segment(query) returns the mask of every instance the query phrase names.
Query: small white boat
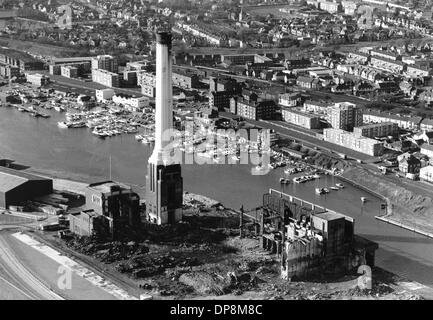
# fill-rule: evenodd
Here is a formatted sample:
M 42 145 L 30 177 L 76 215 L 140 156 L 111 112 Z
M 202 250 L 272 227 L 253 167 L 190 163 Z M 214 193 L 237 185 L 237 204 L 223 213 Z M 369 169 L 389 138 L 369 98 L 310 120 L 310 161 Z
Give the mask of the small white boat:
M 306 181 L 303 177 L 295 177 L 297 178 L 293 178 L 293 182 L 296 183 L 302 183 Z
M 328 188 L 323 188 L 323 192 L 325 193 L 329 193 L 330 192 Z
M 330 187 L 330 189 L 336 191 L 341 189 L 337 187 L 332 186 L 334 187 Z
M 338 183 L 337 182 L 336 187 L 340 188 L 344 188 L 344 185 L 342 183 Z
M 62 122 L 58 122 L 58 127 L 61 128 L 69 128 L 70 126 L 71 125 L 67 123 L 64 121 L 60 121 Z
M 316 194 L 321 195 L 325 193 L 323 189 L 324 188 L 316 188 L 315 190 Z
M 290 184 L 290 180 L 289 179 L 281 178 L 280 179 L 280 183 L 283 184 Z
M 365 197 L 361 197 L 361 200 L 364 204 L 367 200 L 367 198 Z

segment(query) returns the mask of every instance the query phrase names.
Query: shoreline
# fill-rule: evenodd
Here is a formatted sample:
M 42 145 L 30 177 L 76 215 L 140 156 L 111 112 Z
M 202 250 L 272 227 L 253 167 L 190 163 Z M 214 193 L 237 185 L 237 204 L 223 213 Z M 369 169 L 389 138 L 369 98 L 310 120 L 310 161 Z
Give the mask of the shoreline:
M 424 236 L 433 238 L 433 217 L 429 216 L 429 212 L 420 212 L 421 209 L 425 207 L 425 202 L 432 199 L 418 195 L 407 189 L 400 186 L 398 187 L 404 189 L 404 194 L 399 192 L 402 190 L 394 189 L 392 185 L 382 181 L 377 181 L 377 176 L 373 175 L 367 170 L 363 170 L 357 174 L 357 167 L 344 173 L 341 178 L 374 195 L 377 195 L 387 203 L 386 214 L 375 216 L 377 220 L 394 225 L 401 228 L 420 234 Z M 409 204 L 416 207 L 409 208 Z M 377 190 L 371 189 L 373 185 Z M 344 176 L 348 174 L 351 178 Z M 382 194 L 387 193 L 389 196 Z

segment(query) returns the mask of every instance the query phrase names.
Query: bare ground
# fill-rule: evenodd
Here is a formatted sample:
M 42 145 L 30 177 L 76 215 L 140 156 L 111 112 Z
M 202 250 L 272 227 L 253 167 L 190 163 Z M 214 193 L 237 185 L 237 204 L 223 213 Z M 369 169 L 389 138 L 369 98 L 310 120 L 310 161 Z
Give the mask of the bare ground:
M 358 290 L 357 285 L 358 274 L 349 274 L 332 278 L 319 278 L 289 282 L 281 279 L 279 273 L 279 263 L 277 257 L 261 249 L 259 245 L 259 239 L 250 231 L 246 238 L 240 239 L 236 228 L 239 219 L 232 212 L 218 211 L 205 212 L 203 220 L 197 212 L 186 217 L 186 222 L 173 226 L 160 227 L 151 225 L 144 227 L 139 233 L 133 234 L 121 242 L 73 238 L 68 241 L 59 240 L 54 234 L 43 234 L 44 239 L 85 261 L 98 270 L 103 270 L 105 275 L 127 289 L 152 295 L 154 299 L 298 299 L 302 300 L 327 299 L 422 299 L 416 290 L 410 290 L 399 285 L 403 280 L 378 268 L 373 269 L 373 290 Z

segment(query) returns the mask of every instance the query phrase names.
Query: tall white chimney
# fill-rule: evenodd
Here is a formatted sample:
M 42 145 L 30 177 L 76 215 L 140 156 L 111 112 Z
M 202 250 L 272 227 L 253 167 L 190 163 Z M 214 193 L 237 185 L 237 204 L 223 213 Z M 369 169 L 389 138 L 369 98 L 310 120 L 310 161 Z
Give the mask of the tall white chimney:
M 180 163 L 173 163 L 169 153 L 173 150 L 168 150 L 168 145 L 173 138 L 170 133 L 173 128 L 172 89 L 172 77 L 171 38 L 171 34 L 167 32 L 157 32 L 156 37 L 157 42 L 156 49 L 156 100 L 155 123 L 155 144 L 153 152 L 148 162 L 148 168 L 146 178 L 146 220 L 155 223 L 159 225 L 164 224 L 176 223 L 182 220 L 183 188 L 183 182 Z
M 172 87 L 172 68 L 171 45 L 172 37 L 171 33 L 165 32 L 158 32 L 156 35 L 156 98 L 155 125 L 155 144 L 153 154 L 148 161 L 158 165 L 162 164 L 166 164 L 164 154 L 167 154 L 166 146 L 171 142 L 167 140 L 167 134 L 173 127 Z M 166 137 L 165 142 L 163 136 L 165 132 Z

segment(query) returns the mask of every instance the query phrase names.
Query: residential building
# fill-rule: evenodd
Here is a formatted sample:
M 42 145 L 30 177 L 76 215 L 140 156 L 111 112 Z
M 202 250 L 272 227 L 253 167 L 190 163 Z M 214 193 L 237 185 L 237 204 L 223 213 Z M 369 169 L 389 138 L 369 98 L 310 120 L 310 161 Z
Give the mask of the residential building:
M 422 119 L 421 117 L 413 116 L 414 117 L 408 116 L 403 116 L 395 114 L 380 112 L 373 110 L 368 110 L 363 112 L 363 123 L 372 123 L 391 122 L 396 123 L 401 129 L 412 130 L 419 130 Z
M 235 79 L 231 78 L 210 78 L 209 83 L 210 91 L 215 91 L 217 92 L 222 91 L 231 92 L 234 94 L 241 94 L 242 90 L 242 88 L 241 84 L 236 81 Z
M 397 124 L 396 123 L 388 122 L 382 122 L 384 123 L 371 124 L 367 124 L 362 126 L 356 127 L 352 130 L 355 135 L 371 138 L 391 136 L 395 136 L 399 133 L 399 129 Z
M 225 91 L 220 91 L 216 92 L 210 92 L 209 97 L 209 105 L 211 108 L 215 108 L 220 111 L 222 111 L 226 109 L 230 109 L 230 99 L 233 95 L 232 93 Z
M 402 59 L 401 55 L 391 52 L 383 50 L 374 49 L 370 51 L 370 55 L 373 57 L 378 57 L 389 60 L 394 61 L 401 61 Z
M 430 68 L 426 66 L 422 66 L 414 64 L 412 65 L 407 65 L 407 67 L 406 74 L 410 77 L 416 78 L 427 77 L 431 75 L 431 68 Z
M 330 121 L 332 128 L 345 130 L 346 131 L 351 131 L 355 127 L 362 126 L 363 122 L 362 110 L 353 103 L 345 102 L 339 102 L 341 103 L 336 103 L 328 109 Z
M 426 131 L 433 131 L 433 119 L 429 119 L 425 118 L 420 123 L 420 129 Z
M 417 158 L 412 155 L 409 154 L 407 157 L 403 157 L 399 162 L 399 171 L 404 174 L 405 174 L 406 177 L 413 179 L 417 179 L 419 176 L 420 171 L 421 167 L 421 161 Z
M 44 86 L 48 84 L 50 80 L 50 78 L 45 75 L 37 73 L 32 73 L 34 74 L 28 73 L 26 75 L 27 82 L 31 83 L 31 84 L 39 87 Z
M 255 54 L 223 54 L 225 55 L 221 55 L 221 62 L 223 63 L 229 61 L 230 61 L 232 65 L 244 65 L 248 63 L 258 63 L 269 62 L 273 60 L 269 58 L 268 57 Z
M 271 100 L 259 101 L 248 101 L 242 98 L 237 100 L 236 110 L 236 114 L 242 117 L 253 120 L 260 120 L 258 119 L 268 120 L 273 119 L 275 115 L 276 107 L 275 103 Z
M 301 93 L 287 93 L 283 94 L 280 94 L 279 97 L 279 102 L 278 100 L 279 105 L 287 107 L 294 107 L 300 105 L 302 98 L 300 94 Z
M 304 111 L 319 114 L 325 114 L 325 116 L 328 112 L 329 105 L 327 103 L 323 102 L 316 101 L 310 100 L 308 100 L 304 102 L 303 107 Z
M 140 71 L 141 72 L 137 72 L 137 83 L 139 87 L 140 85 L 142 89 L 141 93 L 146 96 L 154 98 L 156 97 L 156 76 L 154 72 L 150 72 Z
M 300 76 L 299 76 L 296 81 L 296 84 L 301 87 L 303 88 L 310 89 L 319 89 L 320 87 L 320 81 L 317 79 L 312 77 Z
M 296 110 L 293 108 L 289 108 L 283 107 L 281 110 L 283 120 L 286 122 L 303 127 L 309 129 L 316 129 L 320 128 L 320 117 L 310 114 L 306 113 Z
M 383 143 L 373 139 L 356 135 L 350 132 L 345 131 L 340 129 L 328 128 L 324 130 L 324 140 L 331 143 L 337 144 L 355 151 L 372 156 L 381 156 L 384 151 L 384 145 Z
M 0 76 L 1 76 L 7 79 L 15 77 L 19 77 L 21 73 L 21 71 L 19 67 L 16 67 L 9 65 L 1 63 L 0 64 Z
M 401 61 L 397 60 L 391 60 L 375 56 L 373 57 L 372 55 L 370 62 L 371 65 L 376 68 L 387 71 L 388 72 L 396 74 L 399 74 L 406 70 L 406 64 Z
M 63 65 L 65 66 L 61 66 L 61 76 L 69 78 L 77 78 L 78 76 L 78 68 L 73 66 L 67 65 Z
M 318 0 L 318 8 L 322 10 L 326 11 L 332 14 L 334 14 L 342 11 L 342 7 L 341 2 L 334 1 Z
M 113 73 L 105 70 L 99 69 L 95 69 L 93 70 L 92 71 L 92 81 L 103 85 L 109 87 L 119 87 L 119 76 L 117 73 Z
M 186 89 L 198 88 L 200 87 L 200 83 L 199 79 L 197 75 L 192 73 L 178 71 L 172 73 L 173 85 L 176 86 Z
M 425 167 L 420 169 L 420 171 L 419 176 L 422 181 L 425 181 L 433 183 L 433 166 L 427 166 Z
M 420 152 L 425 155 L 429 157 L 431 159 L 433 159 L 433 145 L 423 144 L 420 149 Z
M 96 98 L 97 102 L 104 102 L 112 99 L 115 94 L 115 91 L 112 89 L 102 89 L 100 90 L 96 90 Z
M 92 58 L 92 70 L 97 70 L 97 69 L 101 70 L 105 70 L 113 73 L 117 73 L 118 71 L 118 59 L 110 55 L 100 55 Z

